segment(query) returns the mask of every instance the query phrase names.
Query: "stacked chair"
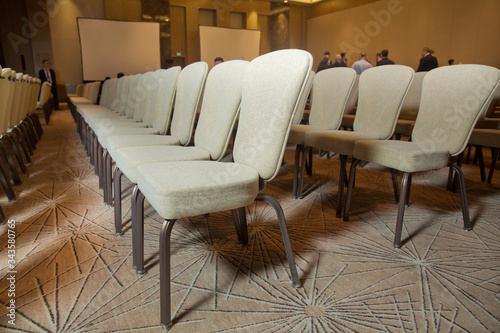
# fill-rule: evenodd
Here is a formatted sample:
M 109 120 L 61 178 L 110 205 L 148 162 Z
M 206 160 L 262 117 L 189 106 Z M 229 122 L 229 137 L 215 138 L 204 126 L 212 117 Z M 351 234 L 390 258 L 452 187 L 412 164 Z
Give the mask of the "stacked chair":
M 38 95 L 40 90 L 41 81 L 26 74 L 16 72 L 8 68 L 0 68 L 1 72 L 0 81 L 0 148 L 4 157 L 0 159 L 0 182 L 9 200 L 15 200 L 15 193 L 12 185 L 17 185 L 21 184 L 21 179 L 10 153 L 12 151 L 22 172 L 27 173 L 26 162 L 30 163 L 32 154 L 43 133 L 42 127 L 36 112 Z M 0 209 L 0 221 L 3 222 L 5 218 Z M 4 160 L 6 161 L 8 168 L 4 168 Z

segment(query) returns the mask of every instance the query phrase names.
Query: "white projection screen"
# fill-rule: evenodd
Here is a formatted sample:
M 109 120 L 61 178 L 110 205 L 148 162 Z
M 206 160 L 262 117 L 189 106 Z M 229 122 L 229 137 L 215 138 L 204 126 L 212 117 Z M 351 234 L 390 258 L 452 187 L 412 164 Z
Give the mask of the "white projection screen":
M 103 80 L 108 76 L 112 78 L 116 77 L 117 73 L 122 72 L 126 75 L 141 73 L 161 69 L 160 56 L 160 27 L 158 22 L 138 22 L 83 18 L 77 18 L 82 61 L 83 81 Z
M 225 61 L 230 60 L 234 60 L 242 57 L 246 60 L 250 61 L 259 56 L 260 52 L 260 43 L 261 31 L 257 30 L 226 28 L 208 26 L 199 26 L 200 38 L 200 55 L 201 61 L 205 61 L 212 68 L 215 57 L 222 57 Z

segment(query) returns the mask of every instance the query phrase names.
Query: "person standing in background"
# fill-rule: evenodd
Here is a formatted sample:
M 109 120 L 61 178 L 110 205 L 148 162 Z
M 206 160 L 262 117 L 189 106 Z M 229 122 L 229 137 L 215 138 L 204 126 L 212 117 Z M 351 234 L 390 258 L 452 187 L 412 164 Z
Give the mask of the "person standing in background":
M 359 75 L 364 71 L 367 69 L 371 68 L 372 66 L 366 59 L 366 53 L 361 53 L 358 61 L 354 62 L 351 68 L 355 70 L 357 75 Z
M 324 55 L 323 59 L 318 66 L 316 73 L 321 72 L 319 71 L 324 70 L 330 68 L 331 68 L 332 64 L 330 60 L 330 52 L 326 51 L 325 53 L 324 51 Z
M 395 64 L 394 61 L 390 60 L 388 57 L 388 51 L 389 50 L 385 49 L 381 51 L 381 57 L 382 57 L 378 62 L 377 60 L 376 66 L 387 65 L 391 65 Z
M 52 96 L 53 94 L 54 106 L 55 110 L 60 110 L 57 92 L 57 86 L 56 77 L 55 73 L 53 69 L 50 69 L 50 61 L 48 60 L 44 60 L 42 61 L 43 67 L 44 68 L 39 71 L 39 79 L 41 80 L 42 84 L 47 81 L 48 82 L 52 84 L 51 88 Z
M 433 69 L 438 67 L 438 63 L 437 58 L 436 58 L 432 55 L 433 51 L 429 48 L 425 46 L 422 50 L 422 57 L 420 60 L 417 72 L 425 71 L 429 71 Z

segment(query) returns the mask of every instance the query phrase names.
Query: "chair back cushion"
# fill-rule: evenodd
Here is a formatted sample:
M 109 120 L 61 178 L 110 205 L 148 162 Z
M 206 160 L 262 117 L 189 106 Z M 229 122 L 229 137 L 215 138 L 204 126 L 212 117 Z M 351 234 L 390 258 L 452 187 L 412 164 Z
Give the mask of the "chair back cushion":
M 14 85 L 10 78 L 12 71 L 10 68 L 1 68 L 0 66 L 1 71 L 0 84 L 0 135 L 4 135 L 8 128 L 8 121 L 10 114 L 11 110 L 11 106 L 8 104 L 12 102 L 10 96 L 13 92 L 13 87 Z
M 400 113 L 399 119 L 410 120 L 414 121 L 416 119 L 420 104 L 422 87 L 422 83 L 425 76 L 428 72 L 416 72 L 414 78 L 414 79 L 403 102 Z
M 312 57 L 307 51 L 292 49 L 288 49 L 268 53 L 252 60 L 248 66 L 243 80 L 243 91 L 239 123 L 233 151 L 233 157 L 235 162 L 252 167 L 258 172 L 262 180 L 267 181 L 272 179 L 278 172 L 282 159 L 293 117 L 300 94 L 305 89 L 307 78 L 310 74 L 312 63 Z
M 170 134 L 178 138 L 181 145 L 185 146 L 190 142 L 193 130 L 195 118 L 197 111 L 199 102 L 203 89 L 208 70 L 208 65 L 204 62 L 196 62 L 185 67 L 178 76 L 175 102 Z
M 414 76 L 414 70 L 410 67 L 399 65 L 393 65 L 389 66 L 380 66 L 369 69 L 360 74 L 358 104 L 353 126 L 354 131 L 358 131 L 362 133 L 368 134 L 378 139 L 384 140 L 390 138 L 394 131 L 401 107 Z
M 202 106 L 198 122 L 195 133 L 194 143 L 196 147 L 202 148 L 208 151 L 212 160 L 217 160 L 221 159 L 226 151 L 238 113 L 240 106 L 242 91 L 242 84 L 245 71 L 249 63 L 243 60 L 225 61 L 213 68 L 208 75 L 204 90 Z
M 308 77 L 305 88 L 304 89 L 301 94 L 299 102 L 297 104 L 297 109 L 295 113 L 294 112 L 294 116 L 292 124 L 296 125 L 301 123 L 303 118 L 304 113 L 306 104 L 310 94 L 313 84 L 315 75 L 314 71 L 311 71 L 310 75 Z
M 359 79 L 360 75 L 356 75 L 356 77 L 350 93 L 346 103 L 344 111 L 344 115 L 354 115 L 356 112 L 356 107 L 358 98 L 359 84 Z
M 468 64 L 441 67 L 431 71 L 424 77 L 420 107 L 412 135 L 412 141 L 420 144 L 423 148 L 432 150 L 437 148 L 448 150 L 451 156 L 458 155 L 465 149 L 474 126 L 484 110 L 488 107 L 500 82 L 500 70 L 489 66 Z
M 313 126 L 322 126 L 332 130 L 337 130 L 340 126 L 345 106 L 356 78 L 356 71 L 351 68 L 343 68 L 339 67 L 320 71 L 315 77 L 312 91 L 311 108 L 309 119 L 309 124 Z
M 154 128 L 158 130 L 160 134 L 165 134 L 169 128 L 172 112 L 172 107 L 174 102 L 177 80 L 182 67 L 176 66 L 165 70 L 160 70 L 160 74 L 158 83 L 158 88 L 156 94 L 153 98 L 151 107 L 154 109 L 152 122 Z

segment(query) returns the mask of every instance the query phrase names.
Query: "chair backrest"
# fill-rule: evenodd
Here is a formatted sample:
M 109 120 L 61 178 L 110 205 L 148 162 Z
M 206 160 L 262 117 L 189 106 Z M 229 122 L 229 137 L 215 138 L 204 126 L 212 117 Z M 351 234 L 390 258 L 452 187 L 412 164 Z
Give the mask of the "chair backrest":
M 106 79 L 102 85 L 101 96 L 100 95 L 99 105 L 104 106 L 102 107 L 107 107 L 108 103 L 108 100 L 111 89 L 112 83 L 111 79 L 108 79 L 107 81 Z
M 22 81 L 23 73 L 16 73 L 15 75 L 14 88 L 14 93 L 12 101 L 12 107 L 10 121 L 10 127 L 14 127 L 19 121 L 19 117 L 21 105 L 22 91 L 23 90 Z
M 292 49 L 288 49 L 268 53 L 252 60 L 248 66 L 244 77 L 241 107 L 237 133 L 234 145 L 233 154 L 234 161 L 254 168 L 259 174 L 262 181 L 268 181 L 275 177 L 281 164 L 285 148 L 297 103 L 301 92 L 305 90 L 305 86 L 312 67 L 312 57 L 307 51 Z
M 350 93 L 345 106 L 344 113 L 346 115 L 351 115 L 356 113 L 356 106 L 358 98 L 359 86 L 359 79 L 360 75 L 356 75 L 355 81 L 354 82 Z
M 352 88 L 356 79 L 356 71 L 351 68 L 343 68 L 339 67 L 320 71 L 315 77 L 312 92 L 312 99 L 311 110 L 309 118 L 309 124 L 315 126 L 324 126 L 331 130 L 335 130 L 339 128 L 341 124 L 343 112 Z
M 42 85 L 40 95 L 40 104 L 41 106 L 45 105 L 48 101 L 50 97 L 51 91 L 51 86 L 52 86 L 49 82 L 45 81 Z
M 249 63 L 243 60 L 225 61 L 224 62 L 212 68 L 207 78 L 205 86 L 201 111 L 195 133 L 194 143 L 197 147 L 202 148 L 210 152 L 210 156 L 212 160 L 217 160 L 221 159 L 226 151 L 235 124 L 239 109 L 241 100 L 243 78 L 247 67 Z
M 498 87 L 487 109 L 485 110 L 484 115 L 481 116 L 481 118 L 485 117 L 489 118 L 493 116 L 495 112 L 497 106 L 500 102 L 500 87 Z
M 128 92 L 124 92 L 125 96 L 125 114 L 127 118 L 133 118 L 135 102 L 136 96 L 137 98 L 136 91 L 137 89 L 138 91 L 139 82 L 143 74 L 135 74 L 137 75 L 133 75 L 130 81 L 128 88 Z
M 82 97 L 84 92 L 85 85 L 83 84 L 78 84 L 76 88 L 76 94 L 80 97 Z
M 112 109 L 122 115 L 125 115 L 127 108 L 126 108 L 128 92 L 130 85 L 131 79 L 132 81 L 133 76 L 125 76 L 118 79 L 116 95 L 112 102 Z
M 148 103 L 150 92 L 149 82 L 152 77 L 152 72 L 148 72 L 141 75 L 137 83 L 137 84 L 133 90 L 134 98 L 134 105 L 132 106 L 133 112 L 132 116 L 136 121 L 142 122 L 143 120 L 144 113 L 147 112 L 146 104 Z
M 1 68 L 0 66 L 1 71 L 0 84 L 0 136 L 6 132 L 8 128 L 8 121 L 10 114 L 9 95 L 13 93 L 13 82 L 9 79 L 12 72 L 11 68 Z
M 488 66 L 467 64 L 441 67 L 431 71 L 424 77 L 420 107 L 412 135 L 412 141 L 420 144 L 423 149 L 431 149 L 448 150 L 451 156 L 455 156 L 461 153 L 465 148 L 475 124 L 483 112 L 489 105 L 500 83 L 500 70 Z
M 415 120 L 417 116 L 420 104 L 422 87 L 422 83 L 425 76 L 428 72 L 424 71 L 415 73 L 414 79 L 411 85 L 405 98 L 400 112 L 399 119 L 410 120 Z
M 197 111 L 200 98 L 208 71 L 208 65 L 204 62 L 196 62 L 185 67 L 180 73 L 178 77 L 177 84 L 175 103 L 171 125 L 170 134 L 176 137 L 180 140 L 180 144 L 184 146 L 190 143 L 193 130 L 195 118 Z
M 153 96 L 151 108 L 153 109 L 152 118 L 153 128 L 157 129 L 160 134 L 165 134 L 168 129 L 172 115 L 172 108 L 174 101 L 178 77 L 181 70 L 181 66 L 177 66 L 164 70 L 160 70 L 160 82 L 159 80 L 156 96 Z
M 295 125 L 300 124 L 302 121 L 305 109 L 305 107 L 313 85 L 315 75 L 314 71 L 311 71 L 310 75 L 308 77 L 305 88 L 300 97 L 300 99 L 298 103 L 297 104 L 297 110 L 294 115 L 293 122 L 291 122 Z M 311 99 L 312 101 L 312 96 Z
M 389 66 L 378 66 L 365 71 L 360 75 L 358 103 L 353 126 L 353 130 L 368 134 L 378 139 L 384 140 L 390 138 L 393 134 L 402 104 L 412 81 L 414 77 L 414 70 L 409 67 L 401 65 L 393 65 Z

